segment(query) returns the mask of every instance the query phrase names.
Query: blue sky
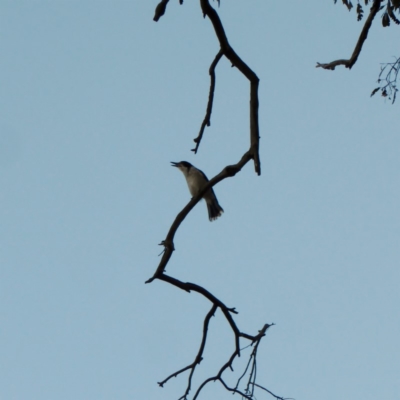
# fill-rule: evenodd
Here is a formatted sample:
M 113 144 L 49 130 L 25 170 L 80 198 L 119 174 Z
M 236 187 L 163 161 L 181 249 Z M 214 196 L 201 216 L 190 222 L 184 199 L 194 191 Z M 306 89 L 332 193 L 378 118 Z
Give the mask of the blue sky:
M 152 21 L 156 1 L 2 1 L 0 20 L 0 177 L 1 181 L 0 236 L 0 399 L 15 400 L 178 399 L 187 387 L 185 374 L 160 389 L 156 383 L 192 361 L 200 343 L 203 318 L 211 306 L 198 295 L 185 293 L 162 282 L 144 283 L 158 266 L 161 242 L 174 218 L 191 198 L 181 173 L 170 167 L 169 161 L 188 160 L 212 177 L 228 164 L 237 162 L 248 147 L 248 82 L 224 59 L 217 67 L 217 87 L 211 127 L 207 129 L 197 156 L 190 152 L 204 114 L 209 85 L 208 68 L 219 48 L 210 22 L 202 18 L 198 1 L 170 2 L 166 14 L 157 24 Z M 176 250 L 166 270 L 178 279 L 203 285 L 227 304 L 240 312 L 236 319 L 240 329 L 253 334 L 266 323 L 275 323 L 259 347 L 258 382 L 281 396 L 307 400 L 347 398 L 395 398 L 400 390 L 399 303 L 400 216 L 398 103 L 393 106 L 378 96 L 369 98 L 379 72 L 379 62 L 391 61 L 398 51 L 394 43 L 397 26 L 382 30 L 379 19 L 372 29 L 359 60 L 351 71 L 341 68 L 333 72 L 314 68 L 316 64 L 350 56 L 362 25 L 342 6 L 331 1 L 285 2 L 222 0 L 219 11 L 232 46 L 260 77 L 260 122 L 262 175 L 257 177 L 250 163 L 233 179 L 223 181 L 214 188 L 225 213 L 214 223 L 208 221 L 205 203 L 199 203 L 180 227 L 175 240 Z M 208 347 L 194 384 L 217 371 L 232 349 L 233 337 L 219 312 L 211 322 Z M 208 385 L 200 398 L 230 398 L 217 383 Z M 256 398 L 269 398 L 261 391 Z

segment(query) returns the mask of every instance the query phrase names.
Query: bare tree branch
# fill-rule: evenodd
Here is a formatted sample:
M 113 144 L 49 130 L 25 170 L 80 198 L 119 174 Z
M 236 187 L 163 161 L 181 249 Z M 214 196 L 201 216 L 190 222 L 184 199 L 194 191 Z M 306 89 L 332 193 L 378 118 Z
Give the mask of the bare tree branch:
M 181 373 L 187 370 L 191 370 L 188 380 L 188 385 L 184 395 L 180 399 L 185 399 L 189 393 L 191 388 L 192 379 L 196 366 L 202 361 L 207 337 L 209 323 L 211 318 L 215 313 L 218 307 L 216 304 L 213 304 L 210 310 L 206 316 L 204 320 L 203 329 L 203 335 L 200 347 L 198 352 L 193 363 L 182 369 L 172 374 L 162 381 L 157 384 L 162 387 L 170 379 L 177 376 Z
M 218 374 L 205 380 L 198 388 L 192 400 L 197 398 L 206 384 L 212 381 L 219 381 L 230 392 L 239 394 L 244 398 L 250 400 L 254 399 L 253 395 L 254 387 L 250 391 L 248 383 L 246 393 L 239 389 L 240 378 L 235 388 L 228 386 L 222 378 L 223 373 L 228 369 L 233 370 L 233 361 L 241 355 L 240 339 L 250 340 L 250 346 L 254 346 L 248 365 L 251 365 L 251 372 L 249 382 L 254 383 L 256 376 L 256 357 L 258 346 L 267 329 L 274 324 L 265 324 L 258 334 L 253 335 L 240 331 L 233 317 L 238 312 L 233 308 L 229 308 L 219 299 L 203 287 L 190 282 L 183 282 L 165 273 L 165 269 L 174 251 L 174 239 L 176 231 L 188 214 L 201 199 L 207 190 L 226 178 L 235 176 L 249 161 L 253 160 L 256 173 L 260 176 L 261 170 L 259 152 L 258 92 L 259 78 L 235 52 L 229 43 L 219 16 L 208 0 L 199 0 L 204 16 L 209 18 L 213 26 L 220 45 L 220 49 L 209 68 L 210 80 L 210 87 L 206 113 L 198 135 L 194 140 L 196 145 L 193 151 L 197 152 L 206 126 L 210 124 L 215 88 L 215 69 L 223 54 L 250 82 L 250 147 L 236 164 L 226 166 L 220 173 L 210 180 L 206 186 L 195 196 L 188 203 L 176 217 L 170 228 L 166 238 L 160 243 L 164 248 L 160 262 L 154 274 L 146 283 L 151 283 L 155 278 L 164 281 L 189 293 L 196 292 L 203 296 L 213 304 L 204 319 L 202 340 L 197 354 L 192 363 L 171 374 L 162 381 L 158 383 L 162 388 L 170 379 L 190 370 L 187 386 L 184 395 L 178 400 L 186 400 L 192 387 L 192 381 L 196 367 L 202 361 L 208 334 L 208 329 L 211 318 L 219 308 L 222 312 L 234 335 L 234 348 L 230 357 L 220 369 Z M 168 0 L 161 0 L 156 8 L 154 20 L 158 21 L 165 12 Z M 242 377 L 247 373 L 247 367 Z
M 237 314 L 236 308 L 228 308 L 225 304 L 212 294 L 201 286 L 193 283 L 180 281 L 177 279 L 172 277 L 165 274 L 163 274 L 156 278 L 164 281 L 169 283 L 189 293 L 192 291 L 196 292 L 202 295 L 206 298 L 212 303 L 221 309 L 224 314 L 230 315 L 229 313 Z M 237 328 L 233 321 L 228 316 L 228 321 L 235 326 L 234 330 L 238 332 Z
M 210 20 L 212 24 L 224 55 L 231 61 L 232 65 L 236 67 L 250 82 L 250 137 L 251 147 L 253 151 L 253 158 L 256 174 L 261 175 L 261 168 L 259 154 L 259 132 L 258 109 L 259 104 L 258 97 L 258 91 L 259 79 L 257 76 L 237 54 L 230 45 L 226 35 L 221 21 L 215 9 L 210 5 L 209 0 L 200 0 L 200 2 L 204 17 L 207 16 Z
M 230 45 L 227 38 L 220 19 L 216 11 L 211 6 L 208 0 L 200 0 L 204 16 L 208 16 L 213 25 L 221 47 L 221 52 L 251 81 L 250 90 L 250 148 L 236 165 L 232 166 L 227 166 L 220 174 L 213 178 L 205 188 L 187 204 L 187 206 L 179 213 L 171 227 L 165 240 L 160 244 L 164 246 L 163 256 L 160 263 L 153 277 L 149 279 L 146 283 L 152 282 L 158 275 L 162 274 L 174 250 L 173 238 L 180 224 L 193 207 L 199 202 L 203 195 L 208 189 L 227 177 L 234 176 L 250 159 L 254 160 L 256 173 L 260 175 L 261 169 L 259 155 L 259 135 L 258 112 L 258 87 L 259 79 L 255 73 L 243 62 Z M 217 63 L 220 57 L 218 53 L 214 61 Z M 156 7 L 158 8 L 162 2 Z
M 235 358 L 240 356 L 240 338 L 242 337 L 252 342 L 251 345 L 256 344 L 250 358 L 255 366 L 256 357 L 258 345 L 265 334 L 267 329 L 275 324 L 265 324 L 257 335 L 250 335 L 239 330 L 231 314 L 237 314 L 236 308 L 228 308 L 224 303 L 202 287 L 193 283 L 180 281 L 175 278 L 162 274 L 156 279 L 163 280 L 188 292 L 194 291 L 204 296 L 213 304 L 211 309 L 205 318 L 203 326 L 203 336 L 200 348 L 193 362 L 187 366 L 173 373 L 157 384 L 162 387 L 169 380 L 188 370 L 191 370 L 188 380 L 188 384 L 185 393 L 179 400 L 186 400 L 191 388 L 193 374 L 196 367 L 201 362 L 206 342 L 209 323 L 211 318 L 219 307 L 234 333 L 235 339 L 235 349 L 230 358 L 221 368 L 219 372 L 215 377 L 209 378 L 200 386 L 193 399 L 195 399 L 207 382 L 218 380 L 230 391 L 242 394 L 238 389 L 239 380 L 235 388 L 229 388 L 222 379 L 223 372 L 228 368 L 232 369 L 232 364 Z M 255 375 L 253 372 L 252 377 L 252 382 L 255 382 Z M 244 395 L 247 398 L 252 398 Z
M 233 353 L 230 358 L 221 368 L 216 376 L 208 378 L 200 385 L 193 399 L 194 400 L 197 398 L 199 394 L 206 384 L 212 381 L 220 381 L 223 386 L 230 392 L 240 394 L 244 398 L 250 400 L 254 399 L 254 393 L 248 394 L 250 393 L 243 392 L 238 389 L 238 384 L 233 388 L 228 386 L 223 379 L 222 376 L 226 369 L 231 368 L 229 369 L 233 370 L 232 365 L 235 358 L 240 355 L 237 349 Z M 261 339 L 264 336 L 267 329 L 274 324 L 268 325 L 270 324 L 265 324 L 263 328 L 259 332 L 259 334 L 254 337 L 255 346 L 259 346 L 258 345 Z
M 215 69 L 223 54 L 222 50 L 220 49 L 213 61 L 209 69 L 210 81 L 210 85 L 209 96 L 207 105 L 206 114 L 203 121 L 201 125 L 200 131 L 198 135 L 194 140 L 196 144 L 195 148 L 191 150 L 196 154 L 200 144 L 204 131 L 206 126 L 210 126 L 211 122 L 210 120 L 212 111 L 214 95 L 215 87 Z
M 351 69 L 356 62 L 361 52 L 363 44 L 367 38 L 369 30 L 372 24 L 373 20 L 380 9 L 381 4 L 382 0 L 374 0 L 372 7 L 371 5 L 370 13 L 367 19 L 361 32 L 358 40 L 352 55 L 350 59 L 347 60 L 343 59 L 336 60 L 329 63 L 317 63 L 317 68 L 320 67 L 324 69 L 333 70 L 339 65 L 343 65 L 347 68 Z
M 260 342 L 261 341 L 257 341 L 249 358 L 249 360 L 244 372 L 243 373 L 239 378 L 236 385 L 236 388 L 238 388 L 241 380 L 246 374 L 250 366 L 250 372 L 247 385 L 246 388 L 245 393 L 250 395 L 251 396 L 255 395 L 254 394 L 254 386 L 250 387 L 250 385 L 256 381 L 256 369 L 257 371 L 256 363 L 256 359 L 258 346 Z

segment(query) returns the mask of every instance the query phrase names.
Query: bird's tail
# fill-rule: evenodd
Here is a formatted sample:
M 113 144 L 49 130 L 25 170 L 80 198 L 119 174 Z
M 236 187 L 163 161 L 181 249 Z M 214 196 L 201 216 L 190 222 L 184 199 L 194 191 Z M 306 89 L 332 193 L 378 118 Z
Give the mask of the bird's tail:
M 220 206 L 216 197 L 214 195 L 214 198 L 207 201 L 207 205 L 209 218 L 210 221 L 216 220 L 217 218 L 221 216 L 224 211 L 222 207 Z

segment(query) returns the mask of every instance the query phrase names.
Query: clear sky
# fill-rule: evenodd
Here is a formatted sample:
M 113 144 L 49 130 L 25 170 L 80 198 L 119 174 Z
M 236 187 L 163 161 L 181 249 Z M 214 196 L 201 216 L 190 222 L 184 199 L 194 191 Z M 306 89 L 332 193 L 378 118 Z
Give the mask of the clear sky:
M 3 0 L 0 6 L 0 222 L 0 400 L 79 400 L 178 399 L 184 392 L 187 374 L 172 380 L 162 389 L 155 383 L 193 361 L 200 342 L 203 319 L 211 306 L 197 294 L 188 294 L 159 281 L 144 285 L 159 263 L 160 244 L 176 215 L 191 198 L 181 173 L 170 167 L 170 161 L 188 160 L 212 177 L 227 164 L 237 162 L 248 147 L 248 82 L 224 59 L 218 66 L 214 113 L 197 156 L 190 152 L 204 114 L 209 86 L 208 68 L 219 48 L 210 22 L 202 18 L 198 0 L 186 0 L 182 6 L 171 0 L 165 16 L 157 23 L 152 21 L 156 1 L 55 0 Z M 260 78 L 260 120 L 262 176 L 257 177 L 250 162 L 236 178 L 223 181 L 214 188 L 225 213 L 215 222 L 208 221 L 205 203 L 198 204 L 179 229 L 167 272 L 179 279 L 201 284 L 240 313 L 236 319 L 240 329 L 254 335 L 265 323 L 275 323 L 259 347 L 258 382 L 279 395 L 302 400 L 319 400 L 396 398 L 400 391 L 400 271 L 400 161 L 399 102 L 392 106 L 378 95 L 370 99 L 381 63 L 399 54 L 397 26 L 381 29 L 379 17 L 353 70 L 339 68 L 333 72 L 314 68 L 316 64 L 350 56 L 362 25 L 343 5 L 326 1 L 221 0 L 219 11 L 232 45 Z M 219 312 L 211 323 L 208 347 L 194 384 L 218 370 L 232 349 L 233 337 Z M 231 395 L 213 383 L 204 390 L 202 399 L 229 399 Z M 270 397 L 260 391 L 258 400 Z

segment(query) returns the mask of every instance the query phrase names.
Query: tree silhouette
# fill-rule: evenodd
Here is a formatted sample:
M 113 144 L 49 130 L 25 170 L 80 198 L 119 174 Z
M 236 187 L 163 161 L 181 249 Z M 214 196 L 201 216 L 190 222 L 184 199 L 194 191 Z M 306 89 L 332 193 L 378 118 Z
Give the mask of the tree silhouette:
M 180 225 L 189 213 L 201 199 L 206 191 L 223 180 L 236 175 L 249 161 L 253 161 L 255 171 L 257 175 L 261 175 L 261 165 L 259 151 L 258 89 L 259 79 L 255 73 L 235 51 L 230 44 L 222 22 L 215 8 L 210 5 L 210 0 L 199 0 L 204 18 L 208 18 L 213 27 L 220 46 L 219 50 L 212 61 L 209 68 L 210 82 L 209 93 L 205 116 L 201 124 L 198 135 L 194 138 L 195 146 L 192 150 L 194 154 L 198 152 L 206 127 L 210 125 L 216 80 L 216 69 L 221 58 L 225 57 L 230 61 L 231 65 L 239 70 L 250 83 L 250 115 L 249 146 L 244 152 L 240 160 L 233 164 L 227 166 L 207 183 L 197 195 L 193 197 L 176 217 L 171 226 L 164 240 L 160 243 L 163 247 L 161 260 L 152 277 L 145 282 L 150 283 L 157 279 L 165 282 L 187 292 L 195 292 L 207 299 L 212 304 L 204 319 L 202 337 L 198 351 L 191 363 L 174 372 L 158 383 L 161 388 L 172 378 L 188 372 L 187 386 L 179 400 L 187 400 L 192 390 L 194 390 L 193 400 L 197 399 L 203 389 L 209 382 L 218 381 L 228 391 L 239 394 L 244 398 L 250 400 L 255 399 L 255 389 L 262 389 L 277 399 L 284 399 L 257 383 L 257 353 L 261 340 L 273 323 L 264 323 L 256 334 L 249 334 L 239 329 L 233 316 L 238 313 L 234 307 L 229 307 L 216 296 L 202 286 L 189 282 L 183 282 L 176 278 L 166 274 L 165 269 L 171 258 L 174 250 L 174 237 Z M 201 363 L 206 345 L 211 317 L 215 315 L 219 309 L 234 335 L 234 340 L 232 352 L 229 358 L 219 369 L 218 373 L 205 379 L 196 389 L 192 389 L 192 382 L 197 366 Z M 400 23 L 394 14 L 400 8 L 400 0 L 364 0 L 364 6 L 371 4 L 369 14 L 364 23 L 353 52 L 349 59 L 340 59 L 326 63 L 317 63 L 317 67 L 328 70 L 332 70 L 341 65 L 351 69 L 357 61 L 372 25 L 378 13 L 383 10 L 382 23 L 384 27 L 390 26 L 390 20 L 396 24 Z M 400 61 L 398 58 L 394 63 L 387 64 L 382 68 L 378 82 L 383 84 L 373 91 L 372 95 L 381 90 L 383 96 L 392 96 L 395 101 L 397 89 L 396 84 Z M 247 341 L 247 345 L 253 348 L 244 371 L 237 377 L 236 386 L 229 386 L 226 382 L 225 375 L 229 370 L 233 371 L 233 365 L 237 357 L 241 355 L 242 341 Z M 159 21 L 166 11 L 169 0 L 161 0 L 155 10 L 154 21 Z M 356 9 L 358 22 L 364 19 L 364 7 L 358 1 Z M 350 10 L 354 7 L 349 0 L 342 0 L 344 5 Z M 179 0 L 179 4 L 183 4 L 183 0 Z M 386 79 L 382 78 L 386 72 Z M 221 1 L 215 0 L 218 5 Z

